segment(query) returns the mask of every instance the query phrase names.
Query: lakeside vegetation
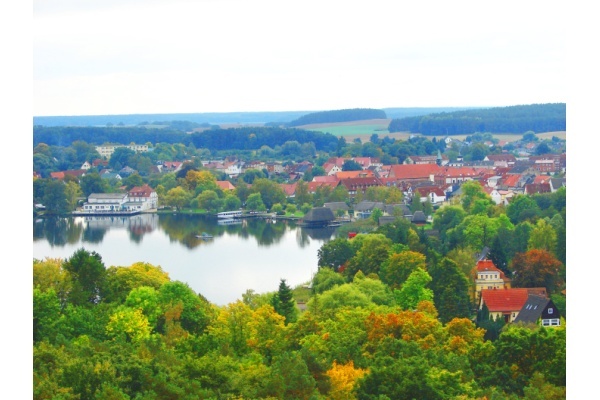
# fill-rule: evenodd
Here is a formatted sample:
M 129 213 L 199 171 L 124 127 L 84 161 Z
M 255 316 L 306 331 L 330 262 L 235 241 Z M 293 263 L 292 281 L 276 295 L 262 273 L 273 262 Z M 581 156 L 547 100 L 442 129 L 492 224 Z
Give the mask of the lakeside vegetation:
M 418 196 L 405 202 L 412 212 L 421 211 L 433 217 L 432 225 L 418 226 L 399 215 L 390 223 L 380 224 L 381 210 L 374 210 L 372 217 L 339 227 L 338 237 L 319 248 L 317 273 L 307 285 L 291 289 L 283 277 L 278 291 L 271 293 L 246 292 L 237 302 L 217 307 L 183 282 L 172 281 L 161 267 L 140 261 L 128 266 L 105 266 L 100 255 L 81 248 L 66 260 L 33 260 L 33 329 L 34 398 L 91 399 L 385 399 L 421 398 L 434 399 L 564 399 L 566 393 L 566 188 L 550 193 L 517 196 L 507 205 L 496 205 L 478 182 L 463 182 L 460 196 L 438 210 Z M 367 199 L 393 205 L 404 201 L 404 194 L 396 187 L 372 187 L 351 197 L 345 187 L 320 187 L 312 194 L 307 187 L 314 176 L 326 175 L 323 166 L 332 157 L 376 157 L 386 164 L 400 163 L 410 155 L 431 155 L 441 152 L 454 161 L 459 154 L 467 161 L 482 161 L 487 154 L 517 153 L 521 146 L 533 144 L 538 154 L 565 152 L 565 138 L 524 132 L 516 143 L 501 144 L 489 131 L 466 135 L 464 143 L 447 146 L 442 140 L 417 136 L 401 140 L 372 134 L 368 141 L 346 141 L 343 137 L 300 129 L 246 127 L 232 130 L 217 128 L 189 135 L 171 129 L 38 127 L 34 128 L 33 204 L 44 204 L 46 214 L 58 215 L 75 210 L 80 200 L 94 193 L 122 192 L 147 183 L 158 193 L 160 205 L 178 211 L 170 223 L 185 215 L 240 209 L 299 216 L 327 202 L 346 202 L 351 205 Z M 512 280 L 513 287 L 544 287 L 562 315 L 561 326 L 551 328 L 491 321 L 476 309 L 473 268 L 482 249 L 489 248 L 489 258 Z M 291 182 L 292 170 L 277 173 L 263 169 L 248 169 L 235 179 L 205 167 L 203 162 L 216 159 L 231 161 L 276 160 L 290 167 L 310 159 L 313 170 L 297 176 L 295 197 L 288 197 L 280 184 Z M 100 158 L 94 146 L 109 141 L 147 143 L 139 138 L 147 138 L 152 150 L 141 154 L 125 148 L 117 149 L 104 165 L 93 167 L 81 179 L 66 174 L 63 180 L 50 178 L 52 172 L 79 168 L 83 162 Z M 100 177 L 104 166 L 117 171 L 126 165 L 137 171 L 122 179 Z M 174 160 L 184 162 L 177 172 L 156 172 L 156 163 Z M 236 189 L 223 191 L 216 183 L 228 179 Z M 350 240 L 348 232 L 359 232 Z M 189 233 L 198 230 L 190 224 Z

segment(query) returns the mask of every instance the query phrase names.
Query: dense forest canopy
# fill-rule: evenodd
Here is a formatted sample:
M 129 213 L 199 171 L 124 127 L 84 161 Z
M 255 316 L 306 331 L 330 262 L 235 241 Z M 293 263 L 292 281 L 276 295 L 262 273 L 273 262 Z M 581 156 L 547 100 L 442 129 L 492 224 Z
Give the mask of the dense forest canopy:
M 54 127 L 34 126 L 33 142 L 35 146 L 42 143 L 52 146 L 69 146 L 76 141 L 83 141 L 90 144 L 99 145 L 106 143 L 123 144 L 165 143 L 172 144 L 179 143 L 187 146 L 192 143 L 198 148 L 205 148 L 211 150 L 258 150 L 264 145 L 272 147 L 283 145 L 286 141 L 296 141 L 301 144 L 313 142 L 317 150 L 331 150 L 336 148 L 338 139 L 330 134 L 306 130 L 271 127 L 250 127 L 223 129 L 212 129 L 191 134 L 187 134 L 177 130 L 164 128 L 160 129 L 153 129 L 142 127 Z
M 349 109 L 326 111 L 317 112 L 305 115 L 289 123 L 288 126 L 299 126 L 318 123 L 328 123 L 343 122 L 376 119 L 386 119 L 387 117 L 385 111 L 377 109 L 358 108 L 354 109 Z
M 445 112 L 421 116 L 393 119 L 387 129 L 391 132 L 405 131 L 427 135 L 439 135 L 470 134 L 478 132 L 505 133 L 522 133 L 528 131 L 541 132 L 562 131 L 566 130 L 566 103 L 556 103 L 552 104 L 543 104 L 523 105 L 459 111 L 449 113 Z

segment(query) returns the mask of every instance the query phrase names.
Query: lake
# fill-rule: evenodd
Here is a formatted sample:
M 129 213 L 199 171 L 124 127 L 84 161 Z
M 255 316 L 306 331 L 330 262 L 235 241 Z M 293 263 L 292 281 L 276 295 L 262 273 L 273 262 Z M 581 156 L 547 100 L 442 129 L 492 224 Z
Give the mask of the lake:
M 225 305 L 242 298 L 242 294 L 251 288 L 258 294 L 277 290 L 281 279 L 285 279 L 288 285 L 292 287 L 308 282 L 317 271 L 318 249 L 335 236 L 335 228 L 314 229 L 300 228 L 292 221 L 268 221 L 261 219 L 246 219 L 230 224 L 201 216 L 168 214 L 143 214 L 129 217 L 116 216 L 33 219 L 33 259 L 68 258 L 81 247 L 100 254 L 106 267 L 113 266 L 128 266 L 140 260 L 160 267 L 174 280 L 185 282 L 195 291 L 201 294 L 214 304 Z M 212 239 L 196 238 L 204 232 L 213 235 Z

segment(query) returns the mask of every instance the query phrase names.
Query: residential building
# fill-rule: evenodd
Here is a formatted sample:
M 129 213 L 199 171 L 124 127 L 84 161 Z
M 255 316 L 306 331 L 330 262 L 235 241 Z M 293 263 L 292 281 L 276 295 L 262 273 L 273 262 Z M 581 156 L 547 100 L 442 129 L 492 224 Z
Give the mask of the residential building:
M 135 210 L 146 211 L 144 210 L 157 209 L 158 207 L 158 196 L 156 192 L 149 185 L 145 184 L 146 185 L 133 187 L 128 193 L 128 201 L 125 207 L 131 211 Z
M 92 213 L 106 213 L 126 211 L 124 206 L 128 201 L 128 193 L 93 193 L 88 196 L 88 201 L 83 206 L 83 212 Z
M 560 312 L 550 298 L 533 294 L 529 294 L 526 302 L 515 319 L 514 323 L 532 323 L 546 327 L 556 326 L 560 326 Z
M 503 271 L 502 271 L 494 265 L 493 261 L 488 259 L 483 259 L 478 262 L 475 268 L 476 272 L 475 283 L 475 289 L 476 299 L 479 299 L 483 289 L 511 289 L 511 282 L 510 278 L 506 277 Z
M 545 288 L 513 288 L 509 289 L 482 289 L 481 296 L 478 309 L 482 310 L 485 304 L 489 312 L 489 318 L 495 320 L 502 318 L 506 323 L 510 323 L 514 322 L 524 305 L 526 304 L 529 294 L 535 294 L 547 296 Z
M 130 144 L 132 145 L 112 145 L 96 146 L 95 148 L 98 153 L 105 159 L 109 159 L 117 148 L 121 148 L 124 147 L 134 151 L 137 153 L 142 152 L 148 152 L 148 146 L 146 145 Z

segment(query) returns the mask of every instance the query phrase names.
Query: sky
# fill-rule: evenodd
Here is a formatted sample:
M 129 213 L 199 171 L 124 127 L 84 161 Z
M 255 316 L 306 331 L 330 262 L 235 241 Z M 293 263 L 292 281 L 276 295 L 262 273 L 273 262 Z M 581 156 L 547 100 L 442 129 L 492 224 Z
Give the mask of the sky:
M 373 1 L 159 0 L 33 0 L 33 116 L 97 115 L 120 114 L 322 110 L 354 108 L 499 106 L 540 103 L 566 102 L 566 25 L 560 22 L 564 17 L 564 2 L 552 1 L 429 1 L 425 2 Z

